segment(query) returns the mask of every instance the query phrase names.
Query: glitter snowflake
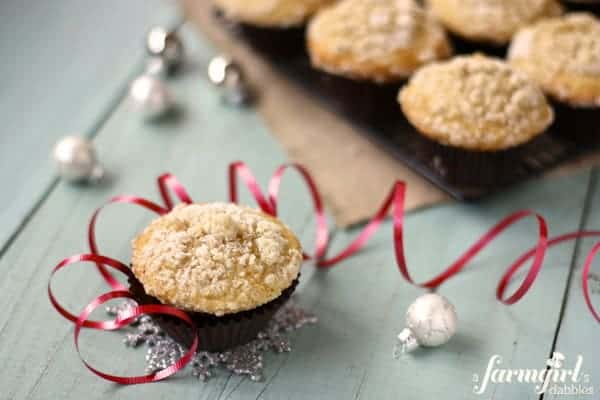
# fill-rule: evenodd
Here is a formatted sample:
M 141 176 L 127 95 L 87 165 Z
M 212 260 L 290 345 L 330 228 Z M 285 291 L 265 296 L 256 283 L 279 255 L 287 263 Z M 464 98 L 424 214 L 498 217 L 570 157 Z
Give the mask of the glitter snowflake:
M 240 376 L 247 376 L 254 381 L 260 381 L 263 377 L 263 359 L 264 353 L 271 351 L 275 353 L 291 352 L 292 348 L 290 341 L 286 333 L 299 329 L 308 324 L 315 324 L 317 320 L 316 316 L 300 308 L 290 301 L 277 312 L 265 330 L 258 335 L 256 339 L 246 344 L 224 352 L 214 352 L 198 351 L 191 362 L 192 374 L 202 381 L 206 381 L 212 376 L 214 368 L 221 368 Z M 185 349 L 163 332 L 159 326 L 148 316 L 142 316 L 133 325 L 133 331 L 126 333 L 124 340 L 125 345 L 129 347 L 138 347 L 145 344 L 147 348 L 146 359 L 146 373 L 157 372 L 171 365 L 185 354 Z M 136 304 L 126 301 L 116 306 L 107 307 L 106 311 L 109 315 L 115 316 Z

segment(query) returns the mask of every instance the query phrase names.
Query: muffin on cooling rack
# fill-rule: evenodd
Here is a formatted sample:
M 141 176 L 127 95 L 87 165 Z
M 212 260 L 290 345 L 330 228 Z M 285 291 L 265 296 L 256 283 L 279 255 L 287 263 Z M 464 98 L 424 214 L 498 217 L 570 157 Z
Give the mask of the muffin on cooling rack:
M 559 101 L 578 107 L 600 107 L 600 20 L 591 14 L 583 13 L 572 13 L 561 17 L 544 20 L 520 30 L 511 43 L 508 57 L 511 65 L 527 74 L 542 87 L 545 92 Z
M 464 171 L 465 181 L 493 184 L 499 168 L 511 168 L 511 150 L 525 144 L 544 132 L 553 120 L 553 111 L 539 87 L 525 75 L 514 70 L 502 60 L 476 54 L 456 57 L 448 61 L 430 64 L 417 71 L 399 94 L 399 102 L 406 117 L 421 135 L 438 144 L 435 148 L 440 157 Z
M 303 25 L 309 17 L 317 11 L 322 6 L 332 2 L 332 0 L 213 0 L 215 4 L 225 15 L 228 19 L 254 26 L 268 28 L 284 28 Z
M 558 0 L 426 0 L 427 5 L 435 16 L 454 34 L 469 41 L 487 43 L 497 45 L 506 45 L 518 29 L 539 19 L 546 17 L 556 16 L 562 14 L 562 8 Z
M 514 38 L 509 49 L 509 61 L 513 67 L 527 74 L 540 85 L 545 92 L 553 99 L 556 112 L 556 126 L 559 133 L 580 146 L 589 147 L 600 145 L 600 126 L 599 122 L 600 108 L 600 20 L 591 14 L 583 13 L 572 13 L 559 18 L 547 19 L 521 30 Z
M 130 282 L 132 291 L 139 303 L 160 303 L 173 306 L 189 313 L 198 326 L 201 349 L 214 351 L 228 349 L 252 340 L 266 325 L 275 312 L 290 296 L 296 286 L 302 259 L 302 250 L 299 242 L 292 232 L 282 222 L 255 209 L 224 203 L 179 205 L 170 212 L 154 220 L 133 242 L 132 269 L 137 281 Z M 191 344 L 193 337 L 189 328 L 168 317 L 158 317 L 157 321 L 170 336 L 185 345 Z
M 332 74 L 354 79 L 372 81 L 379 83 L 394 82 L 410 76 L 417 68 L 429 62 L 450 56 L 452 52 L 451 46 L 442 27 L 413 0 L 342 0 L 319 11 L 310 22 L 307 33 L 307 45 L 312 65 L 316 68 Z

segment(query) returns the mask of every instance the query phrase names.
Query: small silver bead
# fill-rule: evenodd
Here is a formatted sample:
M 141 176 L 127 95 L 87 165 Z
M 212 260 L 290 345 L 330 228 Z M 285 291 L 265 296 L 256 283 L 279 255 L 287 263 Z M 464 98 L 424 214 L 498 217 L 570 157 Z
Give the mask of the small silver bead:
M 184 56 L 184 46 L 179 36 L 176 31 L 170 30 L 163 27 L 153 27 L 147 35 L 146 45 L 149 55 L 153 57 L 158 57 L 164 60 L 166 68 L 169 74 L 174 72 L 183 64 Z
M 208 68 L 208 76 L 210 81 L 216 86 L 221 88 L 222 99 L 228 104 L 236 106 L 241 106 L 246 105 L 251 101 L 252 95 L 251 91 L 246 82 L 241 66 L 230 58 L 224 55 L 220 55 L 213 58 L 210 62 Z
M 170 92 L 165 84 L 158 77 L 148 74 L 144 74 L 133 81 L 130 86 L 129 97 L 132 108 L 136 111 L 142 114 L 145 119 L 149 120 L 153 120 L 161 117 L 173 110 L 174 102 Z

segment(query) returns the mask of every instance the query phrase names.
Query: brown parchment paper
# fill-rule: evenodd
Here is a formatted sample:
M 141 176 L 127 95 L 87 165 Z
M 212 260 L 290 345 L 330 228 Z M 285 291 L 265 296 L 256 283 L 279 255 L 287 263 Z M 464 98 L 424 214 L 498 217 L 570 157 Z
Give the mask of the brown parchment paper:
M 308 168 L 315 178 L 330 211 L 339 227 L 347 227 L 364 221 L 373 215 L 396 180 L 404 180 L 408 185 L 406 208 L 412 210 L 429 206 L 450 200 L 447 195 L 368 140 L 353 126 L 320 105 L 311 95 L 276 71 L 268 62 L 250 48 L 233 37 L 213 18 L 211 2 L 206 0 L 181 0 L 188 20 L 201 32 L 244 67 L 244 71 L 251 85 L 259 90 L 259 98 L 255 106 L 266 122 L 271 132 L 287 152 L 291 160 L 301 163 Z M 559 168 L 556 173 L 566 174 L 578 167 L 592 163 L 600 163 L 600 154 Z

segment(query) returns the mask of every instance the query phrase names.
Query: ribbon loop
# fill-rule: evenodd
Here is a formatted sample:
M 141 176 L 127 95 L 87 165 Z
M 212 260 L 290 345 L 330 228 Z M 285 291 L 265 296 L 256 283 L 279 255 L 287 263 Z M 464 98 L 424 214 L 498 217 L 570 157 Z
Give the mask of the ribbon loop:
M 138 384 L 154 382 L 164 379 L 174 374 L 185 367 L 192 359 L 196 352 L 199 340 L 198 335 L 194 335 L 194 340 L 190 348 L 182 357 L 173 364 L 162 370 L 145 375 L 135 376 L 131 377 L 119 376 L 105 373 L 93 367 L 82 357 L 79 347 L 79 336 L 82 327 L 86 327 L 91 321 L 87 320 L 90 314 L 99 306 L 110 300 L 118 298 L 128 298 L 133 299 L 132 295 L 127 291 L 115 290 L 99 296 L 87 305 L 83 311 L 76 320 L 74 332 L 74 340 L 76 349 L 80 358 L 83 363 L 90 371 L 106 380 L 121 384 Z M 158 314 L 169 315 L 178 318 L 186 323 L 196 332 L 195 325 L 189 316 L 185 313 L 173 307 L 164 305 L 147 305 L 145 306 L 134 307 L 120 315 L 113 321 L 109 321 L 101 323 L 99 329 L 108 330 L 114 330 L 119 329 L 128 325 L 138 317 L 144 314 Z
M 304 255 L 305 259 L 313 258 L 319 260 L 324 256 L 327 250 L 329 239 L 329 231 L 321 197 L 314 180 L 303 166 L 295 164 L 285 164 L 278 167 L 269 182 L 268 188 L 269 198 L 269 202 L 274 215 L 277 215 L 277 207 L 279 192 L 281 181 L 286 170 L 290 168 L 294 169 L 299 173 L 308 189 L 313 203 L 316 225 L 315 251 L 313 256 Z
M 140 206 L 153 212 L 159 215 L 165 214 L 168 210 L 155 203 L 140 197 L 134 196 L 127 196 L 123 195 L 114 197 L 105 204 L 94 211 L 90 220 L 88 227 L 88 242 L 91 254 L 99 255 L 95 232 L 97 219 L 101 211 L 108 205 L 118 203 L 132 204 Z M 125 289 L 109 272 L 102 263 L 96 263 L 96 267 L 104 279 L 111 288 L 117 290 L 123 290 Z
M 273 208 L 270 202 L 266 200 L 259 186 L 255 177 L 245 163 L 240 161 L 229 164 L 228 175 L 230 201 L 237 204 L 238 200 L 238 189 L 237 180 L 238 176 L 242 179 L 262 211 L 270 215 L 275 216 L 276 212 Z
M 582 275 L 582 285 L 584 297 L 587 306 L 594 318 L 600 323 L 600 315 L 592 303 L 589 288 L 589 278 L 591 267 L 593 263 L 595 257 L 600 250 L 600 242 L 594 246 L 587 256 L 584 265 Z
M 189 204 L 194 203 L 184 187 L 177 178 L 173 175 L 169 173 L 165 173 L 158 177 L 157 182 L 160 194 L 163 201 L 165 205 L 166 209 L 170 211 L 174 206 L 173 201 L 169 193 L 169 188 L 173 191 L 179 200 L 184 203 Z
M 78 317 L 66 310 L 57 300 L 52 291 L 51 286 L 53 276 L 60 270 L 69 265 L 82 262 L 90 262 L 103 265 L 117 270 L 129 277 L 133 277 L 133 275 L 129 268 L 124 264 L 114 259 L 96 254 L 82 254 L 69 257 L 63 260 L 54 267 L 51 273 L 47 288 L 48 295 L 51 303 L 58 312 L 69 321 L 77 323 Z M 94 321 L 86 320 L 83 326 L 87 328 L 100 329 L 104 329 L 106 323 L 103 321 Z M 115 279 L 112 274 L 110 278 Z

